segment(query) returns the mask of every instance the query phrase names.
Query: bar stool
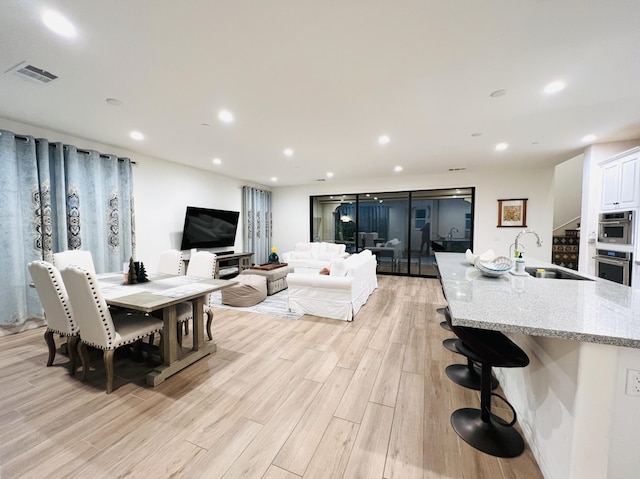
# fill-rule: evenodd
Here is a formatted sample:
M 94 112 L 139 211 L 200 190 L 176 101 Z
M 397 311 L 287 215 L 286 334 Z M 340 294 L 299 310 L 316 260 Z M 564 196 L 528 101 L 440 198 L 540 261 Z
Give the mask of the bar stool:
M 464 387 L 475 390 L 481 390 L 481 375 L 479 374 L 475 364 L 468 356 L 464 356 L 467 358 L 467 364 L 452 364 L 446 367 L 445 372 L 448 378 L 457 384 Z M 462 341 L 457 338 L 448 338 L 443 341 L 443 346 L 450 351 L 454 353 L 464 355 L 457 346 Z M 451 324 L 451 316 L 448 307 L 444 309 L 445 322 L 450 326 Z M 493 374 L 491 376 L 491 389 L 494 390 L 499 386 L 499 382 Z
M 497 331 L 472 328 L 452 325 L 452 329 L 461 341 L 457 346 L 461 353 L 473 361 L 481 364 L 481 409 L 464 408 L 454 411 L 451 416 L 451 424 L 456 432 L 462 439 L 473 447 L 492 456 L 501 457 L 516 457 L 524 451 L 524 441 L 521 436 L 513 427 L 517 421 L 517 414 L 512 405 L 503 397 L 491 391 L 491 381 L 492 367 L 504 367 L 508 368 L 525 367 L 529 364 L 529 359 L 525 352 L 503 334 Z M 509 423 L 491 412 L 491 396 L 495 396 L 501 399 L 513 412 L 513 418 Z

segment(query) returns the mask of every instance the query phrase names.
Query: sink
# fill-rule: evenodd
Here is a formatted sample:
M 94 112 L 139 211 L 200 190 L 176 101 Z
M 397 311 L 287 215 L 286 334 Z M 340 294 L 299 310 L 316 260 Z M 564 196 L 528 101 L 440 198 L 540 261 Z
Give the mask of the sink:
M 572 273 L 566 271 L 553 268 L 544 268 L 526 267 L 525 270 L 527 273 L 536 278 L 558 279 L 579 280 L 583 280 L 592 281 L 591 279 Z

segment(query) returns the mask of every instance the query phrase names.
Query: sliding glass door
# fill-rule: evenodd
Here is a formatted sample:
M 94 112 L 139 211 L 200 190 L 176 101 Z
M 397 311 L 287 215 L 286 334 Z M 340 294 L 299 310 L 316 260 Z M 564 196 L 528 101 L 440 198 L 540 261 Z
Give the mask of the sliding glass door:
M 436 276 L 434 255 L 436 251 L 463 251 L 472 247 L 473 229 L 473 188 L 459 188 L 457 189 L 329 195 L 311 197 L 311 223 L 310 228 L 312 241 L 332 242 L 345 244 L 348 252 L 353 254 L 367 248 L 376 255 L 378 263 L 378 273 L 418 276 Z

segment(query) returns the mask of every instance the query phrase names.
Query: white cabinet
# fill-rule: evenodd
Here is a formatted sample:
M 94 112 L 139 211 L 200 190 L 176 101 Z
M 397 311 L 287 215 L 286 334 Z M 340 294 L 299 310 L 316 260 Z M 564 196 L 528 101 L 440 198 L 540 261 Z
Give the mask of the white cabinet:
M 640 200 L 640 165 L 639 161 L 640 151 L 640 147 L 636 147 L 613 157 L 601 165 L 603 171 L 602 196 L 602 210 L 625 210 L 638 207 Z

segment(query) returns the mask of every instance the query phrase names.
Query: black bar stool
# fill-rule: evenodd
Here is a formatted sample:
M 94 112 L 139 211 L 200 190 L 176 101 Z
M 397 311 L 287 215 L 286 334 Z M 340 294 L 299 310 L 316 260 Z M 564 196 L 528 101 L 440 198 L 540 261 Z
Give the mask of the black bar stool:
M 443 341 L 443 346 L 450 351 L 467 357 L 467 364 L 452 364 L 446 367 L 445 372 L 448 378 L 457 384 L 464 387 L 475 390 L 481 390 L 481 376 L 475 364 L 469 357 L 464 355 L 457 346 L 462 341 L 457 338 L 448 338 Z M 448 307 L 443 311 L 447 325 L 451 326 L 451 317 Z M 494 390 L 499 386 L 499 382 L 493 374 L 491 376 L 491 389 Z
M 491 392 L 491 383 L 492 367 L 526 367 L 529 363 L 529 359 L 525 352 L 503 334 L 497 331 L 472 328 L 452 325 L 453 332 L 460 338 L 461 342 L 457 344 L 459 351 L 473 361 L 481 364 L 481 409 L 467 408 L 455 410 L 451 416 L 451 424 L 458 435 L 466 442 L 475 448 L 490 455 L 498 457 L 516 457 L 524 451 L 524 441 L 521 436 L 513 427 L 517 421 L 517 414 L 512 405 L 503 397 Z M 491 395 L 501 399 L 513 411 L 513 418 L 509 423 L 491 412 Z

